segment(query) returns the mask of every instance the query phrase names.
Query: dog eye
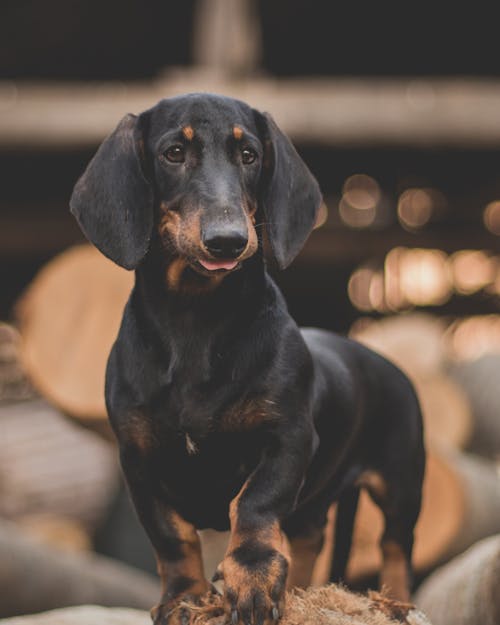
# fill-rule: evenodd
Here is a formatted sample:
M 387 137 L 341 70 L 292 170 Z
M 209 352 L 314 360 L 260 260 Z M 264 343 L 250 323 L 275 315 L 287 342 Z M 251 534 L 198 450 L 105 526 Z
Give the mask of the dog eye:
M 184 148 L 180 145 L 173 145 L 163 152 L 162 156 L 170 162 L 175 163 L 181 163 L 185 161 L 185 155 Z
M 257 157 L 257 153 L 252 148 L 246 147 L 241 150 L 241 156 L 243 164 L 249 164 L 253 163 L 256 159 Z

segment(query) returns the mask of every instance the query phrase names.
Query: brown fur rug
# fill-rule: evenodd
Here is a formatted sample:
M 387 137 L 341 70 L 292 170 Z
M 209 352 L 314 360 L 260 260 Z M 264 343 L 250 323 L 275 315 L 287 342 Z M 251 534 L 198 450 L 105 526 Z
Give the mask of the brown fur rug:
M 394 601 L 378 593 L 371 592 L 367 595 L 356 594 L 334 585 L 311 588 L 307 591 L 295 590 L 288 594 L 286 610 L 279 625 L 431 625 L 427 618 L 412 605 Z M 136 610 L 119 608 L 105 608 L 97 606 L 76 606 L 38 614 L 0 620 L 0 625 L 150 625 L 151 621 L 148 613 Z M 222 598 L 214 594 L 203 606 L 190 606 L 192 610 L 191 625 L 227 625 L 222 610 Z
M 398 624 L 411 625 L 431 625 L 427 618 L 412 605 L 395 601 L 379 593 L 371 592 L 366 595 L 357 594 L 335 585 L 329 585 L 309 589 L 305 591 L 297 589 L 288 593 L 285 612 L 279 625 L 394 625 Z M 198 607 L 190 606 L 192 610 L 192 625 L 227 625 L 222 609 L 222 598 L 216 595 L 210 597 L 206 604 Z

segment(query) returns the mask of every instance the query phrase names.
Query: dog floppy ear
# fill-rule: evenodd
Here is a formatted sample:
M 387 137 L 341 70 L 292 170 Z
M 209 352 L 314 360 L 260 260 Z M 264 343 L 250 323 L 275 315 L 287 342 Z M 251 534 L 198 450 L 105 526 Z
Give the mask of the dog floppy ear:
M 139 125 L 140 117 L 129 114 L 122 119 L 115 130 L 103 141 L 97 152 L 76 184 L 70 200 L 70 209 L 88 239 L 105 255 L 119 265 L 127 269 L 135 269 L 148 250 L 153 224 L 153 191 L 141 168 L 142 135 Z
M 318 183 L 296 151 L 290 140 L 278 127 L 269 114 L 259 114 L 256 118 L 262 127 L 265 151 L 263 177 L 263 188 L 261 198 L 269 241 L 274 255 L 280 268 L 284 269 L 291 263 L 301 249 L 314 226 L 322 199 Z

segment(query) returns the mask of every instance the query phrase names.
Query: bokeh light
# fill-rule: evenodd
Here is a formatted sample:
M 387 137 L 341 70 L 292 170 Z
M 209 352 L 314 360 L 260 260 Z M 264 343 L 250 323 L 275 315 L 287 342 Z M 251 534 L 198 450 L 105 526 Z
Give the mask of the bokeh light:
M 378 206 L 381 196 L 381 190 L 376 180 L 368 175 L 362 174 L 356 174 L 348 177 L 343 186 L 343 191 L 341 199 L 339 203 L 339 212 L 341 220 L 348 226 L 354 228 L 362 228 L 371 226 L 375 221 Z
M 495 281 L 497 263 L 496 259 L 490 256 L 483 251 L 477 250 L 462 250 L 455 253 L 450 257 L 449 262 L 452 274 L 455 290 L 461 294 L 471 294 L 476 292 Z
M 500 235 L 500 199 L 495 201 L 491 202 L 485 207 L 483 214 L 483 221 L 486 228 L 491 232 L 496 235 Z
M 376 272 L 372 268 L 366 267 L 362 267 L 353 272 L 348 282 L 348 294 L 351 301 L 358 310 L 365 311 L 372 311 L 374 308 L 370 299 L 370 293 L 371 283 Z
M 427 224 L 435 212 L 444 205 L 446 201 L 444 195 L 436 189 L 426 188 L 408 188 L 400 196 L 398 200 L 397 213 L 400 224 L 406 229 L 411 231 L 421 228 Z
M 420 306 L 434 305 L 440 305 L 446 302 L 451 295 L 452 289 L 451 279 L 447 264 L 447 256 L 442 250 L 414 248 L 406 250 L 400 261 L 399 277 L 402 293 L 410 303 Z

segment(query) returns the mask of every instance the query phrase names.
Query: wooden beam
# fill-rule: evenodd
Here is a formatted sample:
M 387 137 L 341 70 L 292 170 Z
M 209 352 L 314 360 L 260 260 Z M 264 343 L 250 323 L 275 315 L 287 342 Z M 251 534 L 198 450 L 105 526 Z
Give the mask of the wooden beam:
M 443 146 L 467 148 L 500 148 L 500 80 L 444 79 L 415 80 L 411 79 L 272 79 L 267 77 L 237 80 L 215 76 L 207 70 L 175 71 L 149 83 L 22 83 L 0 82 L 0 148 L 67 148 L 97 145 L 126 112 L 137 113 L 153 105 L 161 98 L 194 91 L 211 91 L 238 97 L 258 108 L 269 111 L 295 141 L 337 146 L 376 145 L 415 146 Z

